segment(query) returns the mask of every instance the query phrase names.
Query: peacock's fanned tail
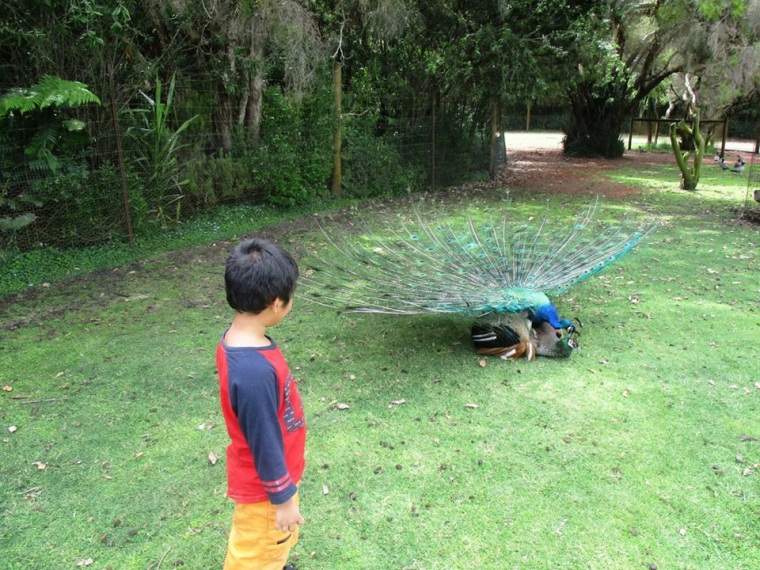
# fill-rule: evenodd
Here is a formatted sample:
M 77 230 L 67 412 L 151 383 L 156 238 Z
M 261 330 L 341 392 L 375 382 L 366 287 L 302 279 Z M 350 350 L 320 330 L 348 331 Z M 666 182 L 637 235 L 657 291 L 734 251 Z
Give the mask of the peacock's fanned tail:
M 330 227 L 322 228 L 331 245 L 326 253 L 307 260 L 300 295 L 310 300 L 349 311 L 403 314 L 436 313 L 455 313 L 472 316 L 521 311 L 549 303 L 548 295 L 561 293 L 622 257 L 653 228 L 652 224 L 639 225 L 625 220 L 617 224 L 604 226 L 594 222 L 597 206 L 596 202 L 567 224 L 555 226 L 546 214 L 540 221 L 521 222 L 512 220 L 508 211 L 495 221 L 485 221 L 471 217 L 463 222 L 437 220 L 434 215 L 416 212 L 411 219 L 381 233 L 370 231 L 358 236 L 351 236 Z

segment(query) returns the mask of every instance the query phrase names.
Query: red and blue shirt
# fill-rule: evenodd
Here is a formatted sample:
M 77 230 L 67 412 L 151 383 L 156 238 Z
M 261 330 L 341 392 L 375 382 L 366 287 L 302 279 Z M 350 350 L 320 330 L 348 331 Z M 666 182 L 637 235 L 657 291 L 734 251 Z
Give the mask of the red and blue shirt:
M 228 496 L 237 502 L 250 503 L 268 501 L 275 505 L 283 503 L 296 494 L 298 484 L 305 468 L 304 454 L 306 429 L 304 412 L 299 392 L 285 359 L 273 340 L 268 347 L 233 347 L 225 344 L 224 335 L 217 346 L 216 359 L 220 385 L 220 397 L 222 410 L 231 442 L 227 449 Z

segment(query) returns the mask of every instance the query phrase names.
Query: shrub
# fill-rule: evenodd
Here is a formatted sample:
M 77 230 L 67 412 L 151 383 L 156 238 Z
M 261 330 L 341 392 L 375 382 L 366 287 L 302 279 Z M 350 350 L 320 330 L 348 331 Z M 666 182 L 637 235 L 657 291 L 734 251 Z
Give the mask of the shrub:
M 34 210 L 37 219 L 34 224 L 17 230 L 15 236 L 16 246 L 23 250 L 31 249 L 41 244 L 59 247 L 78 247 L 124 239 L 126 233 L 121 182 L 118 167 L 107 161 L 95 170 L 91 170 L 86 163 L 76 163 L 68 163 L 54 176 L 48 176 L 31 182 L 30 191 L 39 207 Z M 133 190 L 130 194 L 130 205 L 135 231 L 147 232 L 151 226 L 147 205 L 140 192 L 136 191 L 139 186 L 137 176 L 133 173 L 127 175 L 128 184 Z
M 594 157 L 601 156 L 607 158 L 617 158 L 622 157 L 625 151 L 625 144 L 621 137 L 620 132 L 614 128 L 608 131 L 595 133 L 590 135 L 571 130 L 567 132 L 563 140 L 564 149 L 564 153 L 569 156 L 586 157 Z
M 303 204 L 325 195 L 332 164 L 329 157 L 329 130 L 323 125 L 310 124 L 304 117 L 308 115 L 309 105 L 319 105 L 319 101 L 310 101 L 298 109 L 285 96 L 279 87 L 270 87 L 265 95 L 261 128 L 262 137 L 258 147 L 253 152 L 254 185 L 264 191 L 267 201 L 273 205 L 287 207 Z
M 219 203 L 231 203 L 238 202 L 244 199 L 255 202 L 263 202 L 263 196 L 255 190 L 252 173 L 248 160 L 230 157 L 216 157 L 204 155 L 187 163 L 185 172 L 187 181 L 185 188 L 187 215 L 210 210 Z
M 342 160 L 343 171 L 342 176 L 343 185 L 346 197 L 355 198 L 366 198 L 396 195 L 407 193 L 414 188 L 419 188 L 425 181 L 424 168 L 421 174 L 412 167 L 405 166 L 399 147 L 401 143 L 400 137 L 390 134 L 380 137 L 374 134 L 374 118 L 367 117 L 360 120 L 353 120 L 347 123 L 344 134 L 345 138 Z

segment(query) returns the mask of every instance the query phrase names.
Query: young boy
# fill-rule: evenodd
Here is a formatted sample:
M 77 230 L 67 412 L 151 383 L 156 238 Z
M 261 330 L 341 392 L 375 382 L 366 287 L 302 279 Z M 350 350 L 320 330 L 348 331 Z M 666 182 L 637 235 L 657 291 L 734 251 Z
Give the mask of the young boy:
M 299 392 L 280 349 L 266 333 L 267 329 L 278 324 L 290 311 L 299 270 L 292 257 L 278 245 L 261 239 L 250 239 L 239 244 L 226 261 L 225 280 L 227 302 L 235 311 L 231 325 L 224 333 L 217 347 L 216 360 L 219 378 L 221 405 L 231 443 L 227 450 L 228 496 L 236 502 L 224 570 L 283 570 L 290 551 L 297 541 L 299 525 L 305 524 L 299 509 L 297 486 L 304 470 L 305 420 Z

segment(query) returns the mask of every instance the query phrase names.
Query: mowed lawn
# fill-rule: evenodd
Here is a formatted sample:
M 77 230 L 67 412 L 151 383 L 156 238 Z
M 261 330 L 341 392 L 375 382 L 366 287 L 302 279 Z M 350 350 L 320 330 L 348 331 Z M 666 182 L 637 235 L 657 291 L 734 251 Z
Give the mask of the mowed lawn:
M 760 558 L 760 229 L 739 219 L 737 208 L 745 205 L 747 177 L 727 177 L 708 167 L 697 193 L 679 191 L 675 167 L 665 164 L 605 171 L 600 175 L 642 190 L 628 199 L 600 201 L 604 213 L 656 217 L 660 227 L 624 258 L 553 301 L 564 315 L 581 318 L 580 351 L 568 359 L 505 362 L 476 355 L 469 342 L 469 321 L 452 317 L 345 314 L 298 299 L 290 316 L 272 331 L 299 382 L 308 419 L 307 470 L 300 489 L 306 524 L 292 558 L 300 570 L 369 569 L 695 569 L 755 570 Z M 225 496 L 225 430 L 218 402 L 213 350 L 231 315 L 224 299 L 222 275 L 225 257 L 240 235 L 229 235 L 207 244 L 163 253 L 68 282 L 52 282 L 6 301 L 0 310 L 0 540 L 3 568 L 221 569 L 233 505 Z M 310 255 L 330 248 L 311 217 L 275 227 L 250 227 L 250 232 L 279 240 L 307 269 Z M 590 198 L 511 189 L 510 216 L 528 216 L 545 207 L 559 220 L 587 206 Z M 370 223 L 401 207 L 388 202 L 344 214 Z M 475 213 L 494 200 L 482 189 L 461 206 Z

